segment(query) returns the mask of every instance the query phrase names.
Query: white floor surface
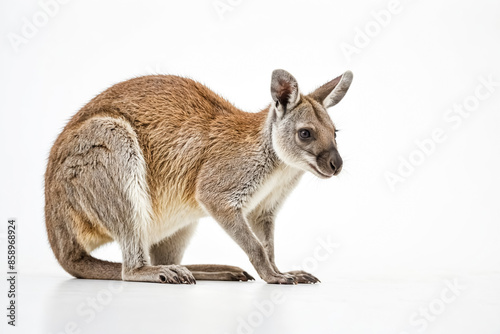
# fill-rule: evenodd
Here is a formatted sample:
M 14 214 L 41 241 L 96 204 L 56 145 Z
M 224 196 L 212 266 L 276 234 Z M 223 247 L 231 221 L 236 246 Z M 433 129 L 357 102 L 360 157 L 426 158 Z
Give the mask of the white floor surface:
M 69 277 L 40 277 L 23 275 L 19 278 L 18 293 L 17 327 L 13 328 L 3 323 L 2 327 L 9 333 L 189 333 L 382 333 L 402 334 L 407 333 L 475 333 L 486 334 L 500 333 L 500 274 L 423 276 L 419 278 L 345 277 L 323 278 L 322 284 L 312 285 L 284 286 L 268 285 L 260 280 L 252 282 L 200 282 L 192 286 L 73 279 Z

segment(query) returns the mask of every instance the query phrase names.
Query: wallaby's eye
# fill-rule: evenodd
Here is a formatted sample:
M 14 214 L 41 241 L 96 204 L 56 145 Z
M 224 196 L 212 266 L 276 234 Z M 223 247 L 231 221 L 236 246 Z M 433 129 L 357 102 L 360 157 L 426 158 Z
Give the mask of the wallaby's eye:
M 302 139 L 307 139 L 311 137 L 311 134 L 309 130 L 305 129 L 300 129 L 299 132 L 299 137 Z

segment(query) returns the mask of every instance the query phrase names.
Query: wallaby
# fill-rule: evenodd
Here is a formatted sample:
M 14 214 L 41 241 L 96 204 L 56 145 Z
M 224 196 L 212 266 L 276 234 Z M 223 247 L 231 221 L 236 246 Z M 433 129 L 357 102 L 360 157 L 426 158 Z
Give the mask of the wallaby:
M 68 273 L 79 278 L 193 284 L 198 280 L 254 280 L 251 276 L 239 267 L 220 265 L 179 265 L 186 247 L 200 218 L 208 215 L 214 218 L 245 252 L 261 278 L 268 283 L 287 284 L 320 282 L 316 277 L 303 271 L 281 272 L 276 266 L 274 256 L 274 219 L 281 205 L 306 170 L 321 178 L 330 178 L 342 170 L 342 160 L 337 150 L 336 129 L 326 110 L 340 101 L 347 92 L 353 77 L 350 70 L 307 95 L 301 94 L 296 79 L 285 70 L 274 70 L 271 82 L 272 103 L 259 113 L 243 112 L 205 86 L 193 80 L 171 75 L 155 75 L 136 78 L 116 84 L 93 99 L 72 117 L 52 147 L 45 176 L 45 217 L 49 241 L 57 260 Z M 96 248 L 114 239 L 122 250 L 123 264 L 93 258 L 90 254 Z

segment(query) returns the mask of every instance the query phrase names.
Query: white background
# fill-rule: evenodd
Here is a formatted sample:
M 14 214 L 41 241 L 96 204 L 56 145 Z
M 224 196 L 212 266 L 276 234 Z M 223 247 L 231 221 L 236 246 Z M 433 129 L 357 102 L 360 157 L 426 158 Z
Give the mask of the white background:
M 277 222 L 276 253 L 278 266 L 284 271 L 304 264 L 327 285 L 338 279 L 414 279 L 418 277 L 470 277 L 497 277 L 500 273 L 500 176 L 500 113 L 500 43 L 500 2 L 491 0 L 463 1 L 400 1 L 396 14 L 391 14 L 385 27 L 378 24 L 373 13 L 388 9 L 390 1 L 209 1 L 73 1 L 59 5 L 55 14 L 40 24 L 43 7 L 36 1 L 1 0 L 0 9 L 0 105 L 1 161 L 0 220 L 19 219 L 19 269 L 28 276 L 69 278 L 54 259 L 46 237 L 43 213 L 43 176 L 50 147 L 69 118 L 90 99 L 114 83 L 138 76 L 155 73 L 184 75 L 200 81 L 247 112 L 261 111 L 270 101 L 270 77 L 273 69 L 283 68 L 295 75 L 304 94 L 349 69 L 354 73 L 354 82 L 342 103 L 330 109 L 331 117 L 339 129 L 338 142 L 345 164 L 341 175 L 325 182 L 307 173 L 282 209 Z M 185 256 L 184 263 L 221 263 L 241 266 L 256 276 L 244 252 L 210 219 L 203 220 Z M 386 179 L 387 172 L 397 173 L 401 160 L 420 155 L 419 165 L 392 189 Z M 460 124 L 444 119 L 452 107 L 473 101 L 479 102 Z M 417 141 L 428 140 L 436 129 L 442 129 L 445 139 L 428 154 L 418 153 Z M 332 240 L 338 245 L 326 260 L 314 258 L 314 250 L 322 244 L 319 240 Z M 22 28 L 34 19 L 38 30 L 15 47 L 11 41 L 13 34 L 22 37 Z M 94 252 L 98 257 L 120 261 L 118 246 L 108 245 Z M 500 323 L 478 318 L 485 334 L 500 330 Z M 489 92 L 480 81 L 489 77 L 498 85 Z M 500 285 L 497 281 L 491 303 L 498 306 Z M 357 46 L 357 53 L 347 56 L 340 46 Z M 224 3 L 231 8 L 221 14 L 214 5 Z M 473 97 L 477 89 L 490 96 L 479 99 Z M 361 45 L 360 30 L 370 34 Z M 5 250 L 5 226 L 1 231 Z

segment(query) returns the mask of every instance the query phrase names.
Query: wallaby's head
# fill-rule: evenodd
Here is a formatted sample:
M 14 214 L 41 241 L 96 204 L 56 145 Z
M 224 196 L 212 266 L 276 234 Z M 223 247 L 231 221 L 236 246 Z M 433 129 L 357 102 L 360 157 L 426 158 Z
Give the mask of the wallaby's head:
M 301 94 L 296 79 L 289 73 L 283 70 L 275 70 L 272 75 L 271 88 L 272 97 L 274 101 L 271 107 L 270 113 L 272 125 L 272 145 L 279 158 L 290 165 L 312 173 L 322 178 L 328 178 L 341 172 L 343 162 L 337 149 L 336 136 L 336 129 L 327 112 L 327 108 L 334 106 L 344 97 L 351 83 L 353 77 L 352 72 L 348 71 L 317 89 L 308 95 Z

